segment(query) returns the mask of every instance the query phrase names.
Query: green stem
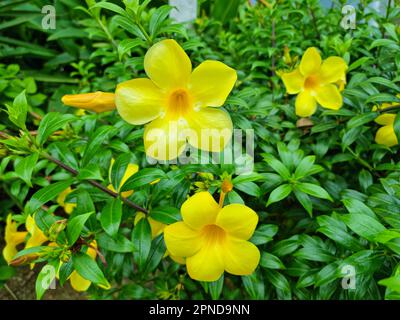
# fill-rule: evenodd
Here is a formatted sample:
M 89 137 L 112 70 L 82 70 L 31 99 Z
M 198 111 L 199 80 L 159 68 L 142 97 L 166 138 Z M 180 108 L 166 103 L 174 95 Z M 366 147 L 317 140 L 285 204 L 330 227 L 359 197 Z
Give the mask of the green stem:
M 375 173 L 374 168 L 363 159 L 357 154 L 349 147 L 346 147 L 346 150 L 348 150 L 358 162 L 367 168 L 372 172 Z

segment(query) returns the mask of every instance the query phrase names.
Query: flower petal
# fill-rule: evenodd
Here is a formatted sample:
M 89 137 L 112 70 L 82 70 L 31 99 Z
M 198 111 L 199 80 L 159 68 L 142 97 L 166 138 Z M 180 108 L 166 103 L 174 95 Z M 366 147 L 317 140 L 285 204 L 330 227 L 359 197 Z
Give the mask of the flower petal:
M 186 120 L 169 121 L 165 118 L 158 118 L 145 126 L 144 137 L 144 143 L 146 154 L 148 156 L 161 161 L 176 159 L 184 151 L 186 144 L 186 130 L 188 126 Z
M 376 143 L 390 147 L 394 146 L 398 144 L 398 140 L 394 131 L 394 129 L 393 125 L 388 125 L 381 127 L 377 132 L 375 138 Z
M 226 241 L 225 245 L 224 256 L 223 261 L 224 259 L 225 270 L 230 273 L 236 275 L 248 275 L 254 272 L 259 263 L 260 259 L 260 252 L 258 248 L 252 243 L 248 241 L 240 240 L 233 238 L 231 238 Z
M 144 78 L 140 78 L 123 82 L 117 85 L 115 96 L 115 101 L 118 112 L 123 119 L 127 122 L 134 125 L 140 125 L 155 119 L 159 116 L 165 105 L 165 97 L 161 91 L 151 80 Z
M 316 89 L 316 99 L 319 104 L 323 107 L 329 109 L 337 110 L 341 108 L 343 101 L 342 97 L 336 85 L 331 84 L 327 84 L 322 86 L 321 86 Z
M 215 243 L 207 246 L 203 246 L 199 252 L 192 256 L 187 258 L 186 261 L 187 270 L 190 277 L 195 280 L 202 281 L 215 281 L 219 279 L 224 272 L 223 251 L 221 246 Z
M 237 79 L 237 75 L 236 71 L 225 64 L 218 61 L 208 60 L 203 62 L 197 67 L 193 71 L 190 77 L 189 87 L 196 106 L 207 106 L 218 107 L 224 104 L 225 101 L 232 89 Z
M 309 47 L 305 52 L 301 60 L 299 68 L 300 68 L 301 75 L 306 76 L 317 73 L 320 69 L 321 65 L 321 57 L 318 51 L 315 47 Z
M 231 236 L 241 239 L 246 240 L 250 238 L 254 232 L 258 222 L 258 216 L 256 212 L 250 208 L 242 204 L 230 204 L 221 209 L 217 216 L 216 220 L 216 224 L 225 230 Z
M 177 222 L 172 224 L 165 227 L 164 232 L 164 239 L 167 249 L 173 256 L 182 257 L 189 257 L 193 255 L 200 250 L 201 244 L 201 238 L 200 233 L 192 229 L 183 222 Z
M 293 71 L 288 73 L 283 73 L 281 76 L 282 81 L 283 81 L 286 88 L 287 93 L 292 94 L 296 94 L 300 92 L 302 87 L 303 87 L 305 79 L 303 75 L 300 72 L 299 68 L 298 68 Z
M 198 230 L 202 228 L 203 226 L 215 223 L 216 218 L 220 210 L 219 206 L 212 196 L 208 191 L 204 191 L 195 194 L 185 201 L 182 205 L 181 210 L 181 214 L 184 222 L 193 229 Z
M 186 118 L 190 129 L 190 134 L 187 135 L 188 141 L 195 148 L 202 150 L 214 152 L 221 152 L 231 140 L 233 129 L 233 125 L 230 116 L 224 109 L 206 108 L 201 108 L 200 110 L 191 112 Z
M 308 117 L 315 113 L 317 106 L 316 100 L 309 90 L 305 90 L 305 91 L 300 92 L 297 97 L 295 103 L 295 107 L 296 115 L 300 116 L 301 117 Z
M 30 234 L 30 237 L 26 243 L 25 249 L 41 245 L 48 240 L 47 238 L 42 231 L 36 224 L 36 223 L 34 219 L 31 215 L 28 215 L 28 216 L 25 223 L 26 228 Z
M 334 83 L 340 80 L 346 79 L 345 78 L 345 74 L 347 69 L 347 65 L 345 61 L 341 57 L 333 56 L 332 56 L 323 61 L 320 71 L 321 81 L 324 83 Z
M 169 89 L 181 87 L 186 87 L 191 73 L 192 67 L 190 59 L 182 48 L 175 40 L 170 39 L 159 42 L 153 45 L 147 52 L 144 59 L 144 66 L 147 76 L 160 88 L 165 89 Z
M 395 121 L 396 115 L 394 114 L 390 114 L 386 113 L 379 116 L 375 119 L 375 122 L 381 125 L 393 125 L 394 121 Z
M 90 281 L 85 279 L 81 276 L 75 271 L 73 271 L 69 279 L 70 279 L 70 283 L 73 289 L 78 292 L 82 292 L 87 291 L 91 284 L 91 282 Z
M 2 253 L 5 261 L 8 263 L 10 263 L 13 259 L 14 257 L 17 253 L 18 252 L 15 245 L 13 244 L 6 244 L 6 245 L 3 249 Z

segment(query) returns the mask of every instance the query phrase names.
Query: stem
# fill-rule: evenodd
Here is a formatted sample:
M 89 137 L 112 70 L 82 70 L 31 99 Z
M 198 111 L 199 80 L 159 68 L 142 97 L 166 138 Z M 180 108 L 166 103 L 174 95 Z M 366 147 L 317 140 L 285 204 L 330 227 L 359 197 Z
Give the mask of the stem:
M 127 205 L 136 210 L 145 213 L 146 215 L 149 213 L 146 209 L 141 207 L 130 200 L 126 198 L 119 195 L 118 193 L 114 192 L 96 181 L 91 179 L 87 179 L 89 180 L 84 180 L 86 181 L 93 186 L 97 188 L 111 196 L 115 198 L 119 198 L 121 200 Z M 41 153 L 42 156 L 48 160 L 56 164 L 62 168 L 76 176 L 80 173 L 76 170 L 70 167 L 59 160 L 53 157 L 46 153 Z
M 378 176 L 379 176 L 374 170 L 374 168 L 370 165 L 363 159 L 357 154 L 349 147 L 346 147 L 346 149 L 354 156 L 357 161 L 368 169 L 374 174 Z
M 136 24 L 145 37 L 147 41 L 149 46 L 151 46 L 153 41 L 152 40 L 142 25 L 139 21 L 136 21 Z
M 7 284 L 4 284 L 4 287 L 12 297 L 14 300 L 19 300 L 18 298 L 13 291 L 9 288 Z
M 222 191 L 221 190 L 219 201 L 219 207 L 222 208 L 224 203 L 226 193 Z

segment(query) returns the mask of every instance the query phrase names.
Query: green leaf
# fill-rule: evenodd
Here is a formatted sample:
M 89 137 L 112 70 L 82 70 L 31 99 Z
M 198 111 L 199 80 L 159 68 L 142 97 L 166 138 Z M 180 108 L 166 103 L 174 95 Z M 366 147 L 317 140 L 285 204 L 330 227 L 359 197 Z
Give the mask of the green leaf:
M 119 131 L 115 128 L 111 126 L 103 125 L 96 130 L 90 140 L 85 150 L 82 160 L 82 165 L 83 167 L 87 166 L 97 154 L 102 144 L 110 137 L 118 132 Z
M 26 204 L 25 209 L 28 214 L 32 214 L 43 205 L 49 201 L 53 199 L 66 189 L 73 183 L 73 179 L 69 179 L 64 181 L 60 181 L 47 186 L 37 191 Z
M 273 237 L 278 231 L 278 226 L 276 225 L 268 224 L 264 224 L 259 227 L 254 233 L 250 241 L 256 245 L 259 245 L 264 244 L 270 242 L 273 238 Z
M 315 161 L 315 156 L 307 156 L 301 160 L 297 167 L 295 171 L 294 176 L 296 179 L 300 179 L 310 174 L 309 173 L 309 172 L 313 166 Z
M 171 224 L 178 221 L 182 220 L 180 212 L 180 210 L 175 207 L 163 206 L 159 207 L 157 207 L 153 209 L 151 209 L 150 213 L 150 217 L 157 221 L 161 222 L 165 224 Z
M 57 130 L 61 128 L 66 124 L 76 118 L 73 114 L 61 114 L 57 112 L 50 112 L 45 115 L 41 121 L 38 129 L 38 133 L 36 138 L 38 145 L 43 145 L 51 135 L 53 133 Z
M 327 199 L 327 200 L 334 201 L 333 200 L 326 190 L 319 186 L 314 184 L 308 183 L 297 183 L 295 186 L 297 190 L 301 191 L 308 194 L 318 198 Z
M 83 214 L 76 216 L 75 217 L 68 220 L 67 229 L 66 228 L 67 236 L 67 237 L 69 245 L 73 245 L 76 242 L 80 235 L 83 229 L 85 224 L 88 219 L 94 212 L 88 212 L 90 213 Z
M 129 154 L 123 154 L 119 155 L 113 164 L 111 168 L 110 177 L 111 182 L 115 190 L 119 190 L 121 185 L 122 180 L 125 174 L 129 164 L 130 163 L 132 159 L 131 154 L 127 153 Z
M 260 260 L 260 266 L 261 266 L 268 269 L 285 269 L 285 267 L 281 260 L 277 257 L 276 256 L 266 252 L 262 252 L 262 254 Z
M 0 281 L 5 281 L 13 277 L 16 273 L 16 269 L 12 267 L 8 266 L 0 266 Z
M 375 217 L 376 217 L 375 213 L 366 205 L 361 201 L 353 198 L 347 198 L 342 200 L 343 203 L 349 213 L 354 214 L 364 214 L 374 218 Z
M 151 228 L 149 223 L 146 218 L 141 218 L 134 228 L 132 236 L 132 240 L 135 248 L 134 253 L 134 261 L 138 264 L 139 270 L 143 270 L 143 268 L 148 257 L 150 251 L 152 239 Z
M 290 174 L 289 170 L 285 167 L 283 163 L 278 160 L 271 155 L 269 154 L 263 154 L 264 159 L 268 164 L 270 166 L 284 179 L 288 179 L 290 178 Z
M 166 249 L 162 234 L 161 234 L 155 238 L 152 242 L 149 255 L 146 263 L 146 267 L 144 269 L 144 274 L 154 271 L 160 263 L 165 255 Z
M 103 248 L 105 250 L 113 252 L 124 253 L 133 253 L 134 249 L 134 244 L 129 240 L 121 234 L 117 234 L 114 238 L 105 233 L 103 233 L 99 235 L 98 240 L 99 247 Z
M 90 180 L 88 179 L 94 180 L 98 180 L 102 181 L 104 179 L 103 178 L 101 174 L 100 168 L 97 164 L 91 163 L 85 167 L 80 169 L 77 178 L 81 180 Z
M 32 153 L 32 154 L 20 160 L 15 166 L 15 171 L 18 177 L 22 179 L 28 186 L 32 187 L 31 179 L 33 170 L 34 169 L 39 157 L 38 153 Z
M 163 23 L 168 17 L 172 7 L 168 5 L 164 5 L 160 7 L 156 9 L 156 10 L 151 16 L 149 24 L 149 29 L 151 38 L 153 39 L 159 34 L 161 30 L 160 29 Z
M 296 189 L 296 186 L 294 186 L 294 191 L 293 189 L 296 198 L 306 210 L 309 215 L 312 216 L 312 207 L 313 209 L 312 203 L 309 196 L 305 193 Z
M 368 215 L 361 213 L 350 213 L 352 214 L 343 215 L 342 218 L 348 227 L 357 234 L 363 237 L 369 241 L 373 242 L 378 234 L 385 230 L 385 228 L 380 222 L 373 218 Z
M 153 168 L 144 168 L 134 175 L 129 178 L 121 188 L 120 190 L 121 192 L 131 190 L 133 190 L 144 185 L 147 185 L 154 181 L 158 179 L 165 178 L 166 174 L 161 169 Z
M 289 196 L 292 191 L 292 189 L 291 185 L 287 184 L 283 184 L 272 191 L 270 195 L 266 206 L 268 206 L 273 203 L 277 202 Z
M 53 260 L 44 266 L 39 273 L 37 277 L 35 285 L 36 297 L 37 300 L 41 300 L 44 294 L 50 287 L 53 283 L 54 280 L 55 282 L 59 261 L 57 260 Z
M 25 93 L 25 89 L 21 93 L 16 96 L 11 106 L 10 105 L 6 105 L 8 110 L 7 110 L 10 121 L 16 125 L 18 127 L 24 130 L 26 130 L 26 125 L 25 125 L 28 109 L 28 105 Z
M 259 189 L 258 185 L 253 182 L 246 181 L 248 182 L 241 182 L 237 184 L 234 185 L 234 189 L 235 188 L 245 193 L 254 197 L 259 197 L 261 194 L 260 187 Z
M 73 266 L 80 276 L 81 276 L 85 279 L 90 281 L 95 284 L 104 289 L 108 289 L 111 287 L 109 283 L 105 277 L 103 273 L 97 264 L 95 260 L 85 253 L 80 252 L 72 256 Z
M 257 300 L 261 300 L 265 298 L 265 288 L 264 281 L 263 281 L 261 273 L 256 271 L 257 272 L 254 272 L 250 275 L 241 277 L 242 281 L 243 284 L 246 291 L 252 299 Z
M 214 300 L 218 300 L 219 296 L 221 295 L 224 283 L 224 276 L 222 273 L 222 276 L 216 281 L 211 282 L 207 283 L 208 285 L 208 291 L 210 294 L 212 299 Z
M 347 122 L 347 126 L 349 129 L 361 126 L 374 120 L 378 115 L 378 113 L 376 112 L 371 112 L 367 113 L 355 116 L 352 118 Z
M 117 199 L 110 199 L 107 203 L 103 209 L 100 216 L 100 222 L 103 229 L 111 236 L 115 236 L 118 232 L 121 221 L 122 215 L 122 204 L 121 200 Z
M 288 281 L 285 276 L 278 272 L 274 270 L 269 269 L 265 272 L 265 276 L 268 281 L 277 289 L 278 299 L 289 300 L 291 299 L 291 290 L 290 285 Z

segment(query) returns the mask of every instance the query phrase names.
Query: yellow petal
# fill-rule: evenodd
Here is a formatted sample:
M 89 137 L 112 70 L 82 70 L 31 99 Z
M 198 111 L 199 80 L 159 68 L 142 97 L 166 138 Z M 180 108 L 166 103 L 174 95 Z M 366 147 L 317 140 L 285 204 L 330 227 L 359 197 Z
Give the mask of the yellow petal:
M 136 164 L 129 163 L 123 177 L 122 178 L 120 184 L 121 186 L 132 176 L 139 171 L 139 166 Z
M 248 275 L 254 272 L 259 263 L 260 257 L 260 253 L 257 247 L 252 243 L 248 241 L 240 240 L 233 238 L 229 238 L 225 243 L 223 252 L 224 256 L 224 260 L 225 270 L 230 273 L 236 275 Z
M 237 79 L 237 75 L 236 71 L 225 64 L 218 61 L 208 60 L 203 62 L 197 67 L 193 71 L 190 78 L 189 88 L 194 99 L 195 106 L 207 106 L 218 107 L 224 104 L 224 103 L 232 89 Z
M 337 110 L 341 108 L 343 101 L 342 97 L 336 85 L 331 84 L 327 84 L 322 86 L 321 86 L 316 89 L 316 99 L 319 104 L 323 107 L 329 109 Z
M 150 79 L 140 78 L 123 82 L 117 85 L 115 96 L 115 101 L 119 115 L 127 122 L 134 125 L 139 125 L 144 124 L 157 118 L 160 114 L 165 106 L 165 97 L 161 91 Z
M 62 97 L 62 101 L 65 105 L 93 111 L 98 112 L 102 112 L 109 111 L 115 109 L 115 97 L 114 93 L 106 93 L 98 91 L 97 92 L 91 93 L 76 94 L 70 95 L 65 95 Z
M 179 264 L 186 264 L 186 258 L 182 257 L 175 256 L 171 254 L 167 251 L 166 252 L 166 256 L 170 255 L 168 256 L 175 262 Z
M 189 227 L 183 222 L 177 222 L 172 224 L 165 227 L 164 232 L 164 238 L 167 250 L 174 256 L 181 257 L 188 257 L 193 255 L 200 250 L 201 244 L 201 238 L 200 233 L 194 230 Z
M 393 125 L 388 125 L 381 127 L 377 132 L 375 138 L 376 143 L 390 147 L 394 146 L 398 144 L 398 141 L 396 135 L 394 131 Z
M 5 240 L 7 244 L 12 244 L 10 245 L 16 246 L 24 242 L 27 234 L 27 232 L 23 232 L 17 231 L 17 224 L 16 222 L 12 220 L 12 214 L 8 214 L 6 221 L 5 236 Z
M 393 124 L 395 120 L 396 116 L 397 115 L 393 114 L 386 113 L 379 116 L 375 119 L 375 122 L 381 125 L 393 125 Z
M 297 97 L 295 103 L 296 115 L 300 116 L 301 117 L 308 117 L 315 113 L 317 106 L 315 98 L 312 96 L 311 91 L 307 90 L 300 92 Z
M 170 121 L 166 118 L 158 118 L 145 126 L 144 139 L 145 153 L 150 157 L 162 161 L 176 159 L 184 151 L 186 144 L 186 136 L 187 122 L 184 120 Z
M 283 81 L 286 88 L 287 93 L 291 94 L 295 94 L 300 92 L 304 84 L 305 79 L 303 75 L 300 72 L 298 68 L 293 71 L 288 73 L 284 73 L 281 75 L 282 81 Z
M 221 152 L 231 140 L 233 129 L 233 125 L 230 116 L 224 109 L 206 108 L 202 108 L 196 111 L 191 112 L 186 118 L 191 131 L 188 135 L 188 142 L 194 147 L 201 150 L 216 152 Z
M 159 42 L 153 45 L 147 52 L 144 59 L 144 67 L 147 75 L 159 88 L 166 89 L 170 89 L 182 87 L 186 87 L 190 76 L 192 67 L 190 59 L 184 51 L 175 40 L 170 39 Z
M 246 240 L 250 238 L 253 234 L 258 222 L 258 216 L 256 212 L 250 208 L 242 204 L 230 204 L 221 209 L 217 216 L 216 220 L 216 224 L 222 228 L 231 236 L 241 239 Z
M 13 260 L 14 257 L 17 253 L 18 252 L 15 245 L 13 244 L 6 244 L 6 245 L 3 249 L 2 254 L 3 252 L 3 256 L 6 262 L 9 263 Z
M 58 195 L 57 199 L 57 203 L 64 208 L 64 211 L 68 214 L 72 213 L 72 212 L 76 206 L 76 203 L 65 203 L 65 200 L 69 193 L 70 194 L 73 190 L 69 187 L 66 189 Z
M 190 257 L 186 258 L 186 264 L 188 273 L 191 278 L 198 281 L 215 281 L 219 279 L 224 272 L 223 251 L 222 247 L 217 244 L 210 244 L 211 245 L 204 246 L 194 255 Z
M 81 276 L 75 271 L 73 271 L 69 279 L 70 281 L 70 283 L 73 289 L 78 292 L 82 292 L 87 291 L 91 284 L 91 282 L 90 281 L 85 279 Z
M 214 224 L 219 211 L 220 211 L 220 207 L 209 192 L 205 191 L 194 194 L 182 204 L 181 211 L 182 216 L 183 220 L 187 225 L 196 230 L 201 229 L 204 225 Z
M 309 47 L 305 52 L 301 60 L 299 68 L 300 68 L 301 75 L 306 76 L 317 73 L 320 69 L 321 65 L 321 57 L 318 51 L 315 47 Z
M 35 220 L 34 219 L 31 215 L 29 215 L 26 220 L 25 224 L 26 228 L 30 234 L 30 238 L 28 240 L 26 244 L 25 249 L 41 245 L 48 240 L 47 238 L 42 231 L 36 224 Z
M 347 65 L 345 61 L 341 57 L 333 56 L 332 56 L 323 61 L 320 72 L 321 80 L 324 83 L 334 83 L 340 80 L 346 79 L 345 78 L 345 73 L 347 69 Z

